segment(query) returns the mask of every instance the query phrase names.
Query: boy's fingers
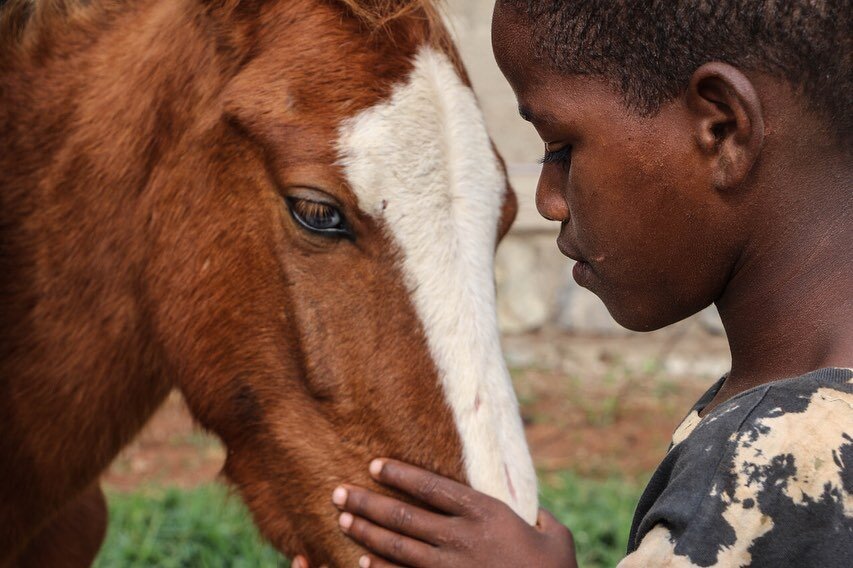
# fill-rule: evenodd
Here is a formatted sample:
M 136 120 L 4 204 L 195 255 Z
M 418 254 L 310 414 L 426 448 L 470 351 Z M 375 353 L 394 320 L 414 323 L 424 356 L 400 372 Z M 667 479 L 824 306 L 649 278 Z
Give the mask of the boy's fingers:
M 410 495 L 440 511 L 454 515 L 461 516 L 475 512 L 471 502 L 475 495 L 472 489 L 455 481 L 411 465 L 389 459 L 377 459 L 370 463 L 370 473 L 378 481 Z
M 293 560 L 291 564 L 291 568 L 311 568 L 306 558 L 301 555 L 297 555 Z M 329 568 L 325 565 L 323 565 L 318 568 Z
M 333 493 L 333 500 L 338 507 L 357 516 L 365 518 L 381 526 L 400 534 L 407 535 L 432 544 L 439 544 L 442 540 L 442 532 L 446 530 L 448 519 L 439 515 L 402 502 L 395 499 L 356 487 L 340 487 Z
M 570 529 L 564 525 L 548 511 L 540 508 L 536 526 L 539 531 L 550 537 L 556 537 L 569 543 L 569 545 L 574 551 L 574 537 Z
M 363 555 L 359 561 L 359 568 L 402 568 L 401 566 L 390 562 L 377 556 L 371 555 Z
M 395 564 L 375 555 L 365 555 L 360 558 L 359 563 L 359 568 L 403 568 L 399 565 Z
M 540 508 L 538 513 L 536 526 L 543 532 L 548 532 L 554 528 L 563 526 L 547 509 Z
M 345 534 L 349 536 L 365 547 L 387 559 L 405 566 L 418 567 L 436 566 L 436 554 L 433 546 L 408 537 L 394 533 L 359 517 L 354 517 L 348 513 L 343 513 L 340 518 L 340 525 Z

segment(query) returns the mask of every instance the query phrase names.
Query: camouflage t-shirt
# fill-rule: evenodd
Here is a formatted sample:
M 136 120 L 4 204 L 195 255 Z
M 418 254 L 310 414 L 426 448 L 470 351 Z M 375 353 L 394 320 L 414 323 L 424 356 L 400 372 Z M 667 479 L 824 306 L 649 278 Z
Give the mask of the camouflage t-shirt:
M 739 394 L 700 418 L 698 413 L 710 402 L 722 384 L 722 379 L 701 398 L 673 435 L 673 444 L 640 499 L 630 534 L 628 555 L 618 567 L 733 567 L 746 566 L 782 568 L 822 567 L 853 567 L 853 372 L 849 369 L 823 369 L 799 377 L 769 383 Z

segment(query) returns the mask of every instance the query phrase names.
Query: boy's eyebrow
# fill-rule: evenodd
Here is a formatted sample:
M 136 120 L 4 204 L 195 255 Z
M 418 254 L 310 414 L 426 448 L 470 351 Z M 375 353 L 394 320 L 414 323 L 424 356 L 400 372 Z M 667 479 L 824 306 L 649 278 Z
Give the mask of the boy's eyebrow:
M 538 114 L 533 112 L 530 108 L 519 104 L 518 109 L 519 114 L 523 120 L 534 123 L 545 124 L 549 124 L 557 121 L 549 114 Z

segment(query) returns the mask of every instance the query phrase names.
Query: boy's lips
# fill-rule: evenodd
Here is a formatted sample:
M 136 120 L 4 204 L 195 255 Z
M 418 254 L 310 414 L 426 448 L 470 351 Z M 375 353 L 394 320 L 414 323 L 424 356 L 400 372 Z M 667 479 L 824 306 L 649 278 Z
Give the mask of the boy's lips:
M 561 231 L 560 235 L 557 239 L 557 245 L 562 254 L 571 259 L 576 261 L 572 271 L 573 277 L 578 284 L 585 287 L 592 286 L 593 274 L 592 267 L 583 255 L 579 252 L 577 247 L 566 238 Z
M 569 258 L 578 262 L 587 262 L 586 258 L 578 251 L 577 247 L 561 234 L 557 239 L 557 246 L 561 253 Z

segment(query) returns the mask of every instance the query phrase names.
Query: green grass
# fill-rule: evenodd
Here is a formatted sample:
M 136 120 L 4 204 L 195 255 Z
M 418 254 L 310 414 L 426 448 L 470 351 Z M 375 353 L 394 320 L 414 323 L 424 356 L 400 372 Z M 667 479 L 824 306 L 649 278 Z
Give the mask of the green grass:
M 99 568 L 181 567 L 204 568 L 223 567 L 244 568 L 267 568 L 289 565 L 271 548 L 262 542 L 238 497 L 229 495 L 223 486 L 209 485 L 192 490 L 147 488 L 130 494 L 109 493 L 110 522 L 106 541 L 95 566 Z M 614 566 L 624 554 L 631 518 L 641 487 L 635 483 L 613 479 L 600 481 L 580 478 L 569 472 L 544 476 L 541 489 L 542 505 L 550 510 L 574 532 L 580 566 L 586 568 Z
M 106 541 L 95 564 L 96 568 L 139 568 L 143 567 L 172 568 L 184 567 L 201 568 L 227 567 L 232 568 L 267 568 L 290 565 L 279 554 L 261 540 L 238 496 L 230 496 L 224 486 L 210 485 L 191 490 L 149 488 L 128 494 L 114 493 L 108 494 L 110 519 Z
M 552 512 L 560 521 L 571 529 L 574 536 L 579 566 L 583 568 L 613 567 L 624 557 L 631 523 L 635 507 L 644 485 L 636 481 L 625 481 L 615 478 L 604 480 L 593 480 L 581 478 L 569 472 L 547 475 L 541 482 L 540 493 L 541 505 Z

